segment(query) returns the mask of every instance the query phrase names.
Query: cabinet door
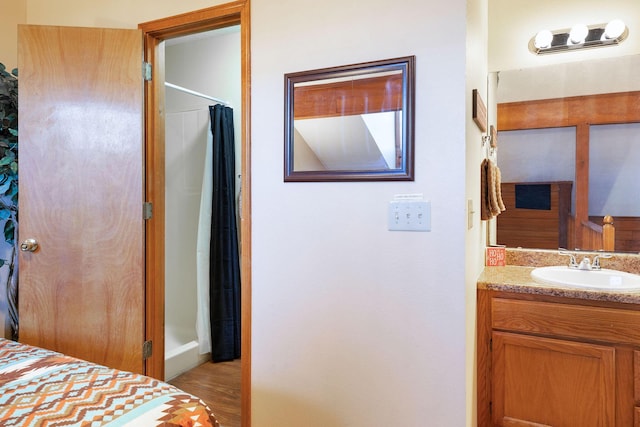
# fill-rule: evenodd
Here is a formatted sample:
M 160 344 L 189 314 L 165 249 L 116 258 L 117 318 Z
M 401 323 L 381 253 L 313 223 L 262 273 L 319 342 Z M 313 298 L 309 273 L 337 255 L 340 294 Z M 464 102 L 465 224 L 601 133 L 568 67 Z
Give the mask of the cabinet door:
M 493 346 L 493 423 L 499 426 L 539 426 L 568 427 L 615 426 L 615 348 L 605 346 L 498 332 L 492 334 Z

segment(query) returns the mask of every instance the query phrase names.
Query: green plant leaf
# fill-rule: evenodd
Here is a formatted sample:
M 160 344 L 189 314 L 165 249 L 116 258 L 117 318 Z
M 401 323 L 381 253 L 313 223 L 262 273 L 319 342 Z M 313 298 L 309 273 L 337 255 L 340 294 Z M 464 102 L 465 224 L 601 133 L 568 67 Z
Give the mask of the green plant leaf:
M 6 194 L 6 196 L 10 197 L 13 199 L 15 195 L 15 202 L 14 204 L 17 209 L 17 200 L 18 188 L 18 184 L 16 179 L 12 179 L 10 189 Z
M 1 199 L 0 208 L 0 220 L 4 221 L 4 236 L 6 243 L 15 244 L 15 233 L 17 225 L 18 199 L 18 81 L 18 70 L 15 69 L 8 73 L 4 64 L 0 63 L 0 195 Z M 0 266 L 5 265 L 6 260 L 0 260 Z
M 6 181 L 4 184 L 0 185 L 0 195 L 5 195 L 8 191 L 9 190 L 11 185 L 11 181 Z
M 14 239 L 15 225 L 13 221 L 8 219 L 5 223 L 4 229 L 4 233 L 5 241 L 10 244 L 12 245 L 15 243 Z

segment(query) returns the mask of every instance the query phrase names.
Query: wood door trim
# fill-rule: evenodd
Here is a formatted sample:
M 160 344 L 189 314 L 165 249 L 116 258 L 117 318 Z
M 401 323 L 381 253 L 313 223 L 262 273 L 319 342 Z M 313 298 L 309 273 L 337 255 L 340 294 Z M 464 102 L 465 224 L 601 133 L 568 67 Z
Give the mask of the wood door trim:
M 146 272 L 146 337 L 154 341 L 156 350 L 146 365 L 147 375 L 164 378 L 164 260 L 165 252 L 164 205 L 165 201 L 164 188 L 165 183 L 164 168 L 165 163 L 164 136 L 164 59 L 160 44 L 168 38 L 237 25 L 241 26 L 241 98 L 242 102 L 241 129 L 241 161 L 242 217 L 240 221 L 242 239 L 241 244 L 241 343 L 242 347 L 241 368 L 241 427 L 251 426 L 251 229 L 250 88 L 250 0 L 240 0 L 213 7 L 139 24 L 144 35 L 146 60 L 154 68 L 154 78 L 145 84 L 145 104 L 146 198 L 154 204 L 153 218 L 146 223 Z

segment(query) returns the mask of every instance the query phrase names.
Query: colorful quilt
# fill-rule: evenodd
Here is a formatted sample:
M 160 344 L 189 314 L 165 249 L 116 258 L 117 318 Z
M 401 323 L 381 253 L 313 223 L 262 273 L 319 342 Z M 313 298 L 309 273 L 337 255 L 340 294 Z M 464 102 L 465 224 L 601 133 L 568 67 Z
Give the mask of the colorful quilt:
M 50 351 L 0 338 L 0 425 L 4 427 L 15 426 L 23 427 L 38 426 L 104 426 L 114 427 L 129 426 L 135 427 L 160 426 L 219 427 L 218 422 L 205 403 L 199 399 L 168 384 L 142 375 L 112 369 Z

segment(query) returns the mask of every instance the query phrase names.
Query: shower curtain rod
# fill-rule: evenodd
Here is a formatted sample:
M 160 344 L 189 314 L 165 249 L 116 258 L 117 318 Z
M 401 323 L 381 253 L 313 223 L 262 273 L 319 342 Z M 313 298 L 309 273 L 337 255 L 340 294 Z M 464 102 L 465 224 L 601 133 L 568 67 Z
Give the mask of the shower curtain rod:
M 211 96 L 182 87 L 168 82 L 165 82 L 165 86 L 168 87 L 175 89 L 179 91 L 194 95 L 200 97 L 211 100 L 218 103 L 222 104 L 226 106 L 230 106 L 230 103 L 220 99 Z

